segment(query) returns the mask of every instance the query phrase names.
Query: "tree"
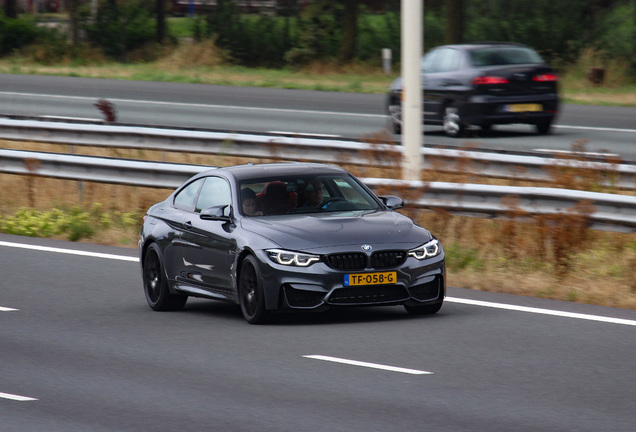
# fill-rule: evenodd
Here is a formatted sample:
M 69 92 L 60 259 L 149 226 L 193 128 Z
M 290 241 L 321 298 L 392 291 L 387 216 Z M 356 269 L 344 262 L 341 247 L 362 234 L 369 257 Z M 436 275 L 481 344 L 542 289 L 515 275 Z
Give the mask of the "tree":
M 5 0 L 5 14 L 7 18 L 16 19 L 17 17 L 17 0 Z
M 359 0 L 341 0 L 344 6 L 343 13 L 343 19 L 342 40 L 338 56 L 339 61 L 344 63 L 351 62 L 354 58 L 357 44 L 358 24 L 358 20 Z
M 446 0 L 446 22 L 445 43 L 448 44 L 460 43 L 464 41 L 464 0 Z
M 164 0 L 156 0 L 156 42 L 161 44 L 165 41 L 166 33 L 166 9 Z

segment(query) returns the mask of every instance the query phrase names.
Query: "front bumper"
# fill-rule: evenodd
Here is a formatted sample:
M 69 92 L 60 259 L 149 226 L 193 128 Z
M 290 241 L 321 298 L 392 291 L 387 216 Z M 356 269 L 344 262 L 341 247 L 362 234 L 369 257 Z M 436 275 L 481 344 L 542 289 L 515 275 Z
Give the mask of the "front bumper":
M 446 292 L 445 261 L 443 252 L 436 257 L 420 260 L 410 257 L 399 267 L 379 270 L 367 269 L 363 271 L 351 271 L 335 270 L 322 261 L 305 268 L 280 265 L 272 262 L 262 250 L 257 256 L 261 264 L 266 310 L 321 310 L 333 307 L 386 305 L 406 304 L 413 305 L 431 304 L 443 301 Z M 396 271 L 398 280 L 393 284 L 348 286 L 344 284 L 345 274 L 368 273 L 376 271 Z

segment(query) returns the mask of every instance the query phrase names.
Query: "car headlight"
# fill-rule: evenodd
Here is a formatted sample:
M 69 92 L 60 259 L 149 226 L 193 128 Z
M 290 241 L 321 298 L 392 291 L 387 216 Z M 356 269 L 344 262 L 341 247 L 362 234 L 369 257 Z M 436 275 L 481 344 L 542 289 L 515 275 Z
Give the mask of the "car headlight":
M 271 260 L 278 264 L 285 265 L 295 266 L 306 267 L 320 260 L 320 256 L 297 252 L 275 249 L 265 251 L 268 255 Z
M 433 257 L 441 253 L 441 247 L 438 240 L 434 239 L 423 245 L 417 248 L 408 251 L 408 255 L 414 257 L 419 260 L 427 258 Z

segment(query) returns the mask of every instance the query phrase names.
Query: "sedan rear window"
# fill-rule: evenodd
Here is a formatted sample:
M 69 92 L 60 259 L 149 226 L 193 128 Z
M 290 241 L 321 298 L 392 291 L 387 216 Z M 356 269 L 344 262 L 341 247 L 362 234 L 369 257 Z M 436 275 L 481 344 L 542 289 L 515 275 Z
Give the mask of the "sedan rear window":
M 470 51 L 470 55 L 473 65 L 477 67 L 506 65 L 525 64 L 544 64 L 543 59 L 532 49 L 521 47 L 488 47 L 472 50 Z

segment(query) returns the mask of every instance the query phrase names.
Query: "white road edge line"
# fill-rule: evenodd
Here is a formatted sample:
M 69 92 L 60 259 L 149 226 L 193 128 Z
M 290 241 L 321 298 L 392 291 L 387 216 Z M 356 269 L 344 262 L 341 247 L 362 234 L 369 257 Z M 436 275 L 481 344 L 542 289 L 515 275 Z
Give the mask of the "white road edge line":
M 34 245 L 15 243 L 0 241 L 0 246 L 10 247 L 41 251 L 59 253 L 82 256 L 92 257 L 124 261 L 139 262 L 138 257 L 133 257 L 118 255 L 75 250 Z
M 463 304 L 517 311 L 570 318 L 580 319 L 608 323 L 636 326 L 636 320 L 632 320 L 592 315 L 537 308 L 528 307 L 497 303 L 451 297 L 447 297 L 445 301 Z M 19 248 L 84 256 L 133 262 L 139 262 L 138 257 L 133 257 L 110 254 L 98 253 L 68 249 L 57 248 L 0 241 L 0 246 Z
M 18 309 L 5 307 L 0 306 L 0 312 L 7 312 L 14 311 L 18 311 Z
M 17 395 L 10 394 L 6 393 L 1 393 L 0 391 L 0 398 L 8 399 L 18 401 L 35 401 L 39 399 L 34 398 Z
M 116 103 L 146 104 L 156 106 L 174 106 L 215 109 L 251 111 L 279 112 L 292 113 L 313 114 L 317 115 L 358 117 L 375 118 L 386 118 L 386 114 L 375 114 L 353 113 L 326 111 L 308 110 L 275 108 L 268 108 L 228 105 L 189 103 L 174 102 L 154 101 L 129 99 L 113 98 L 108 98 L 108 101 Z M 96 97 L 71 96 L 44 94 L 38 94 L 0 91 L 0 95 L 15 96 L 27 96 L 53 98 L 59 99 L 82 100 L 93 101 L 100 98 Z
M 561 311 L 529 307 L 505 304 L 459 298 L 447 297 L 445 301 L 456 303 L 493 308 L 516 311 L 555 316 L 571 318 L 618 324 L 636 326 L 636 320 L 632 320 L 608 317 Z
M 320 355 L 305 355 L 302 357 L 313 359 L 333 362 L 357 366 L 377 369 L 395 372 L 417 375 L 430 374 L 434 374 L 431 372 L 397 367 L 378 364 L 364 362 L 339 358 Z

